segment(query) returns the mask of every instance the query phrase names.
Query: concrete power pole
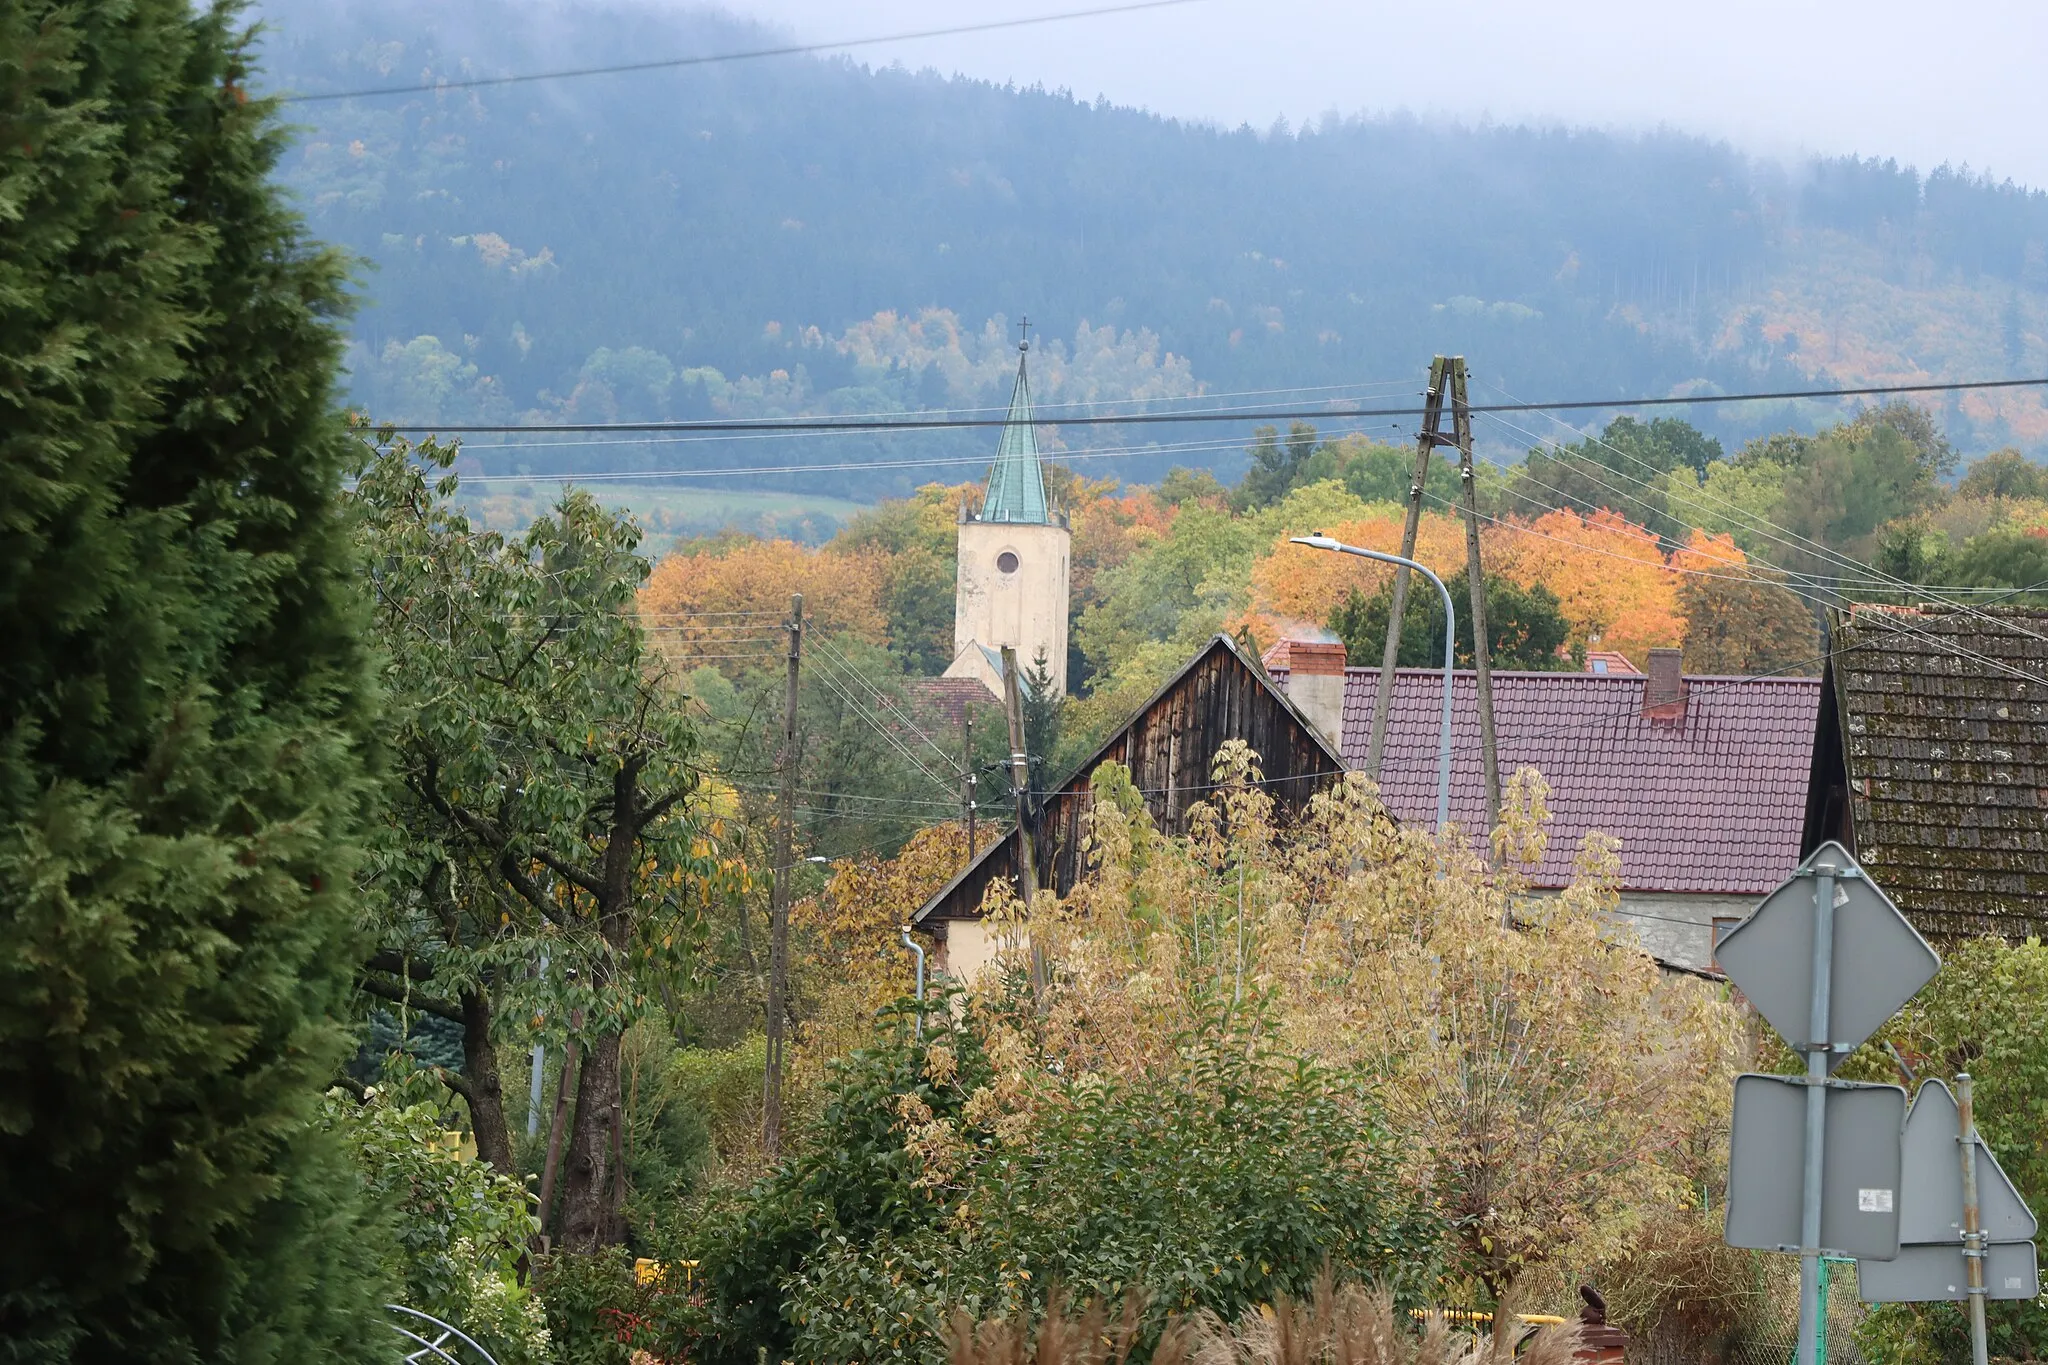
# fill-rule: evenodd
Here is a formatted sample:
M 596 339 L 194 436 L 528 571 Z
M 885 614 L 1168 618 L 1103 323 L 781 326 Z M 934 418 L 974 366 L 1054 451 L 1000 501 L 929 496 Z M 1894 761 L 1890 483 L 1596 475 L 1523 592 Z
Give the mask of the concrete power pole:
M 1498 821 L 1500 791 L 1491 686 L 1491 664 L 1485 612 L 1485 580 L 1481 562 L 1465 358 L 1437 356 L 1432 360 L 1404 525 L 1400 557 L 1412 560 L 1417 542 L 1422 504 L 1435 449 L 1453 445 L 1459 452 L 1462 510 L 1466 525 L 1467 566 L 1489 834 Z M 1367 773 L 1377 779 L 1381 771 L 1410 573 L 1397 565 L 1392 586 L 1389 621 L 1378 680 L 1368 748 Z M 1443 431 L 1444 408 L 1448 398 L 1452 412 L 1452 432 Z
M 1423 496 L 1435 446 L 1446 442 L 1440 433 L 1445 383 L 1446 358 L 1438 356 L 1432 362 L 1425 398 L 1425 414 L 1418 432 L 1416 460 L 1407 506 L 1400 557 L 1412 560 L 1416 543 Z M 1370 731 L 1366 770 L 1376 781 L 1380 775 L 1410 572 L 1405 566 L 1395 566 L 1389 620 Z
M 1465 520 L 1470 611 L 1486 802 L 1488 835 L 1498 825 L 1500 792 L 1491 679 L 1490 645 L 1486 613 L 1486 583 L 1482 567 L 1472 443 L 1472 426 L 1467 394 L 1467 369 L 1462 355 L 1449 360 L 1450 395 L 1453 414 L 1453 437 L 1458 448 L 1462 503 Z
M 766 1004 L 766 1063 L 764 1075 L 763 1152 L 771 1160 L 778 1156 L 782 1130 L 782 1087 L 787 1008 L 789 894 L 793 855 L 793 816 L 799 754 L 797 719 L 803 621 L 801 593 L 791 598 L 781 780 L 773 848 L 769 975 Z
M 973 859 L 977 850 L 977 783 L 972 736 L 972 701 L 963 703 L 961 722 L 963 790 L 962 794 L 969 860 Z
M 1029 762 L 1023 723 L 1021 690 L 1014 647 L 1005 645 L 1001 650 L 1018 841 L 1018 890 L 1028 918 L 1038 891 L 1031 821 Z M 1046 985 L 1046 969 L 1043 946 L 1035 929 L 1031 930 L 1030 973 L 1034 999 L 1043 1008 Z

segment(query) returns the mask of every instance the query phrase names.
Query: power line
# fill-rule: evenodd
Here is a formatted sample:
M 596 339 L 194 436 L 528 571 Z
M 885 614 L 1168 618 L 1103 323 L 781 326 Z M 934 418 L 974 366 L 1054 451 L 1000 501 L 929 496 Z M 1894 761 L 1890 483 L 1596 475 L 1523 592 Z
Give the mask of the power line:
M 1801 535 L 1723 499 L 1717 499 L 1699 489 L 1700 496 L 1687 495 L 1689 505 L 1711 511 L 1718 502 L 1723 513 L 1752 523 L 1746 528 L 1795 552 L 1811 554 L 1834 567 L 1851 569 L 1871 577 L 1863 579 L 1857 586 L 1895 592 L 1928 593 L 1930 588 L 1912 584 L 1836 550 L 1819 541 Z M 1986 614 L 1964 603 L 1949 603 L 1957 609 L 2039 640 L 2048 641 L 2048 637 L 2009 622 L 1997 622 Z M 1848 596 L 1826 579 L 1830 576 L 1803 574 L 1820 591 L 1832 594 L 1838 601 L 1826 605 L 1840 605 Z M 1639 457 L 1596 436 L 1591 439 L 1604 448 L 1653 473 L 1657 470 Z M 1541 439 L 1499 417 L 1490 419 L 1531 439 Z M 1648 510 L 1654 506 L 1642 499 L 1633 499 Z M 1641 487 L 1651 488 L 1646 482 L 1630 479 Z M 1619 492 L 1602 483 L 1607 492 Z M 1502 393 L 1507 392 L 1496 385 L 1489 385 Z M 1622 478 L 1630 477 L 1613 470 Z
M 846 432 L 943 430 L 1004 427 L 1007 417 L 942 417 L 938 418 L 790 418 L 546 424 L 383 424 L 377 428 L 411 434 L 514 434 L 526 432 Z M 2048 387 L 2048 377 L 1666 397 L 1565 400 L 1468 405 L 1474 414 L 1625 409 L 1996 390 Z M 1172 424 L 1229 421 L 1264 422 L 1422 416 L 1427 411 L 1419 407 L 1396 408 L 1225 410 L 1034 418 L 1034 425 L 1057 427 Z
M 1200 0 L 1137 0 L 1133 2 L 1089 9 L 835 41 L 786 45 L 715 54 L 490 77 L 481 77 L 322 93 L 306 93 L 276 96 L 280 104 L 299 104 L 526 84 L 544 81 L 676 69 L 774 57 L 810 54 L 925 39 L 975 34 L 1181 6 Z

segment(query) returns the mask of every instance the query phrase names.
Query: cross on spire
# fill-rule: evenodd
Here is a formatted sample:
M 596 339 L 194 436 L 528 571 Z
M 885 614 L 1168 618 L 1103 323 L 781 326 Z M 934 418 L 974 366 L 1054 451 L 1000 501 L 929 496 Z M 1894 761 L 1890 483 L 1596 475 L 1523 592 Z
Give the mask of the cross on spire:
M 1020 331 L 1020 341 L 1019 346 L 1020 352 L 1028 351 L 1028 333 L 1031 325 L 1027 314 L 1021 318 L 1019 325 Z

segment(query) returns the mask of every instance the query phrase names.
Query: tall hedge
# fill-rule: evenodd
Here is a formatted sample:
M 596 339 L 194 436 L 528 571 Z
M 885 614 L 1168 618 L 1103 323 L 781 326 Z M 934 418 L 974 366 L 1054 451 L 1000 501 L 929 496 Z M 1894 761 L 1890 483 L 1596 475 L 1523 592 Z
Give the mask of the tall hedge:
M 15 0 L 0 7 L 0 1360 L 235 1361 L 376 1358 L 388 1355 L 353 1177 L 307 1121 L 345 1043 L 339 1021 L 352 957 L 351 874 L 371 792 L 374 725 L 358 599 L 334 499 L 348 456 L 335 402 L 345 266 L 307 241 L 267 179 L 284 141 L 274 108 L 247 98 L 249 36 L 232 6 L 196 12 L 183 0 Z

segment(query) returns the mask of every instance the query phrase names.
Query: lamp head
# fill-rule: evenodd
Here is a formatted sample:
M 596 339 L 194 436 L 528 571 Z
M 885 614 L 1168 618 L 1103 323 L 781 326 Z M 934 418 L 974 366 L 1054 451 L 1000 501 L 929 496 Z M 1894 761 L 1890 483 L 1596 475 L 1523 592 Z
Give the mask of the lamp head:
M 1334 550 L 1340 548 L 1338 541 L 1322 532 L 1317 532 L 1307 536 L 1297 536 L 1291 538 L 1292 543 L 1301 544 L 1315 549 Z

